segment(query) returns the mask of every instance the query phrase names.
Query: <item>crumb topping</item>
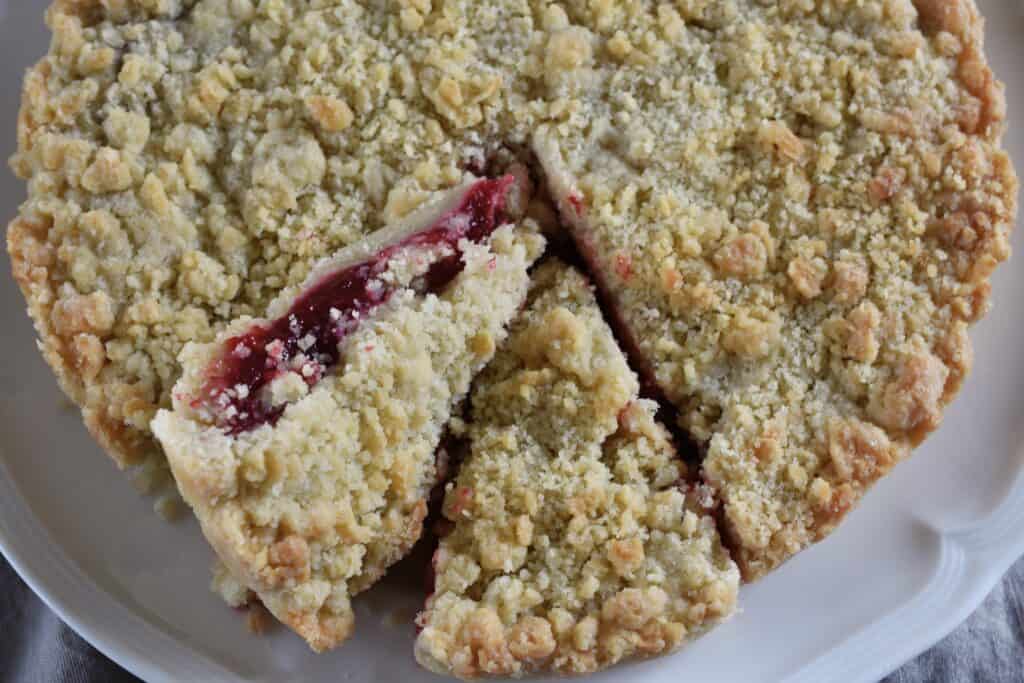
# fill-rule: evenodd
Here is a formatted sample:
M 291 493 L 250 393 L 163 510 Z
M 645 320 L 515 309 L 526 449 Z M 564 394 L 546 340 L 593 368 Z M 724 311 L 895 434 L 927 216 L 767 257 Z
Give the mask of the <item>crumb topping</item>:
M 46 15 L 54 39 L 49 53 L 26 77 L 13 169 L 29 182 L 29 198 L 7 234 L 15 275 L 25 292 L 49 360 L 95 434 L 121 465 L 159 455 L 148 425 L 158 409 L 171 406 L 171 389 L 181 372 L 178 356 L 187 341 L 211 342 L 234 318 L 260 315 L 284 288 L 302 283 L 317 260 L 407 215 L 437 192 L 463 183 L 470 165 L 504 144 L 525 144 L 535 121 L 552 115 L 543 78 L 545 47 L 533 8 L 526 2 L 410 2 L 198 0 L 56 0 Z
M 739 573 L 719 542 L 714 522 L 684 481 L 685 469 L 654 416 L 655 404 L 638 398 L 638 383 L 603 319 L 587 282 L 578 272 L 552 261 L 537 272 L 525 312 L 513 323 L 508 340 L 475 383 L 468 435 L 470 451 L 455 481 L 448 485 L 443 510 L 453 529 L 441 541 L 434 559 L 434 591 L 419 621 L 423 628 L 415 646 L 419 662 L 436 671 L 470 679 L 484 675 L 519 675 L 540 669 L 575 674 L 597 670 L 629 657 L 661 654 L 700 634 L 734 610 Z

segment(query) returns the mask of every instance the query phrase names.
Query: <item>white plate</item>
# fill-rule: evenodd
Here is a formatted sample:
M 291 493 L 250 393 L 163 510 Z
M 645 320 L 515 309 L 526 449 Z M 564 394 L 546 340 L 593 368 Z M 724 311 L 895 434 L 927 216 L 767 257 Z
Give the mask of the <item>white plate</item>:
M 741 614 L 677 656 L 624 667 L 593 680 L 676 681 L 683 674 L 690 680 L 872 681 L 946 635 L 974 609 L 1024 548 L 1024 482 L 1021 449 L 1024 419 L 1024 326 L 1017 308 L 1024 297 L 1024 269 L 1014 261 L 995 275 L 995 311 L 975 329 L 976 368 L 938 433 L 874 490 L 833 536 L 741 593 Z M 423 598 L 422 578 L 400 571 L 358 601 L 357 635 L 338 651 L 317 657 L 284 628 L 262 639 L 247 634 L 240 614 L 225 607 L 207 591 L 211 554 L 192 521 L 171 525 L 161 522 L 87 435 L 75 410 L 68 408 L 37 352 L 17 289 L 7 275 L 0 279 L 0 313 L 7 322 L 0 341 L 0 547 L 19 573 L 73 628 L 120 664 L 147 680 L 374 681 L 438 680 L 416 668 L 411 655 L 413 628 L 409 620 Z M 14 127 L 22 70 L 42 53 L 49 40 L 40 20 L 47 0 L 0 2 L 0 149 L 5 157 L 13 151 Z M 981 3 L 988 21 L 989 54 L 998 75 L 1009 81 L 1024 61 L 1024 4 L 994 0 Z M 0 178 L 0 206 L 9 218 L 23 195 L 22 185 L 5 173 Z M 1010 120 L 1024 121 L 1024 83 L 1010 82 Z M 1024 163 L 1024 132 L 1011 124 L 1007 141 L 1019 165 Z

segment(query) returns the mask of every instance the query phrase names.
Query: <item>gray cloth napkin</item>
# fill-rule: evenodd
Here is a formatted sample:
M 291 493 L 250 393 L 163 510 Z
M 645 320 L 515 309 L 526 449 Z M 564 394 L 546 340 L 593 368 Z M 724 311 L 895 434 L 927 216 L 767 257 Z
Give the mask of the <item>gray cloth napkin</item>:
M 0 680 L 4 683 L 117 683 L 138 681 L 135 677 L 122 670 L 80 638 L 57 618 L 25 585 L 0 556 Z M 944 640 L 885 679 L 885 683 L 947 682 L 951 683 L 1024 681 L 1024 559 L 1021 559 L 974 614 Z

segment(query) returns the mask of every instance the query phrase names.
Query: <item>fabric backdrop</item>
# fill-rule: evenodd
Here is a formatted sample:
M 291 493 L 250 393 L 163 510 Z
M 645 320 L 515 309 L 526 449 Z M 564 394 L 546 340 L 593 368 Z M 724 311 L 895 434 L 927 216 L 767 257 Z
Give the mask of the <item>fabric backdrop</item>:
M 118 667 L 70 630 L 31 592 L 0 556 L 0 680 L 4 683 L 122 683 L 139 680 Z M 975 613 L 943 641 L 887 678 L 885 683 L 950 683 L 1024 681 L 1024 559 L 1021 559 Z

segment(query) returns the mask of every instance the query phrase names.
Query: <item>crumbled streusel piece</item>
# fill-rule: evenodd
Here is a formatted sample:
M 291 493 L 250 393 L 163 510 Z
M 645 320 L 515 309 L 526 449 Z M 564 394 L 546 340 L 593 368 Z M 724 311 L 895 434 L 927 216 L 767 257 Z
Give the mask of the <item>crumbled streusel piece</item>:
M 655 404 L 638 398 L 638 383 L 610 331 L 583 275 L 554 261 L 537 272 L 525 312 L 513 323 L 508 340 L 475 384 L 468 436 L 470 451 L 456 480 L 448 485 L 443 514 L 453 525 L 434 556 L 434 591 L 418 621 L 422 627 L 416 646 L 417 659 L 427 668 L 467 679 L 485 675 L 519 675 L 543 669 L 572 674 L 593 671 L 633 656 L 650 656 L 672 650 L 733 612 L 740 574 L 720 543 L 713 519 L 688 492 L 684 467 L 654 416 Z

